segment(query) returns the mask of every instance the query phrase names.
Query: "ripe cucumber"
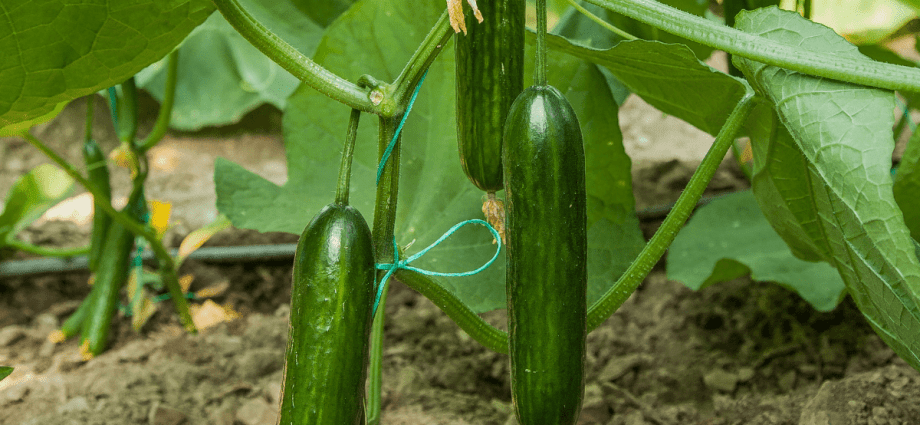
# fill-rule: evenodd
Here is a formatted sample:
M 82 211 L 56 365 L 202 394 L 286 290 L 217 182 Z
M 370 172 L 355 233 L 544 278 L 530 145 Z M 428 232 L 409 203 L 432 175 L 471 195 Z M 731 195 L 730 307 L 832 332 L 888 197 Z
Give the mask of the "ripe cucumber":
M 525 90 L 514 102 L 505 125 L 503 144 L 503 159 L 506 218 L 506 249 L 507 261 L 506 284 L 508 309 L 512 399 L 518 420 L 522 425 L 571 425 L 576 423 L 583 398 L 586 330 L 586 291 L 587 273 L 585 157 L 579 123 L 572 107 L 558 90 L 550 86 L 534 86 Z
M 491 0 L 478 3 L 485 20 L 481 24 L 469 19 L 468 34 L 455 36 L 456 46 L 457 139 L 462 166 L 469 179 L 478 187 L 487 192 L 494 192 L 503 188 L 501 159 L 502 127 L 511 105 L 523 88 L 523 69 L 525 14 L 526 0 Z
M 303 424 L 364 424 L 365 416 L 364 404 L 368 357 L 368 344 L 375 293 L 375 271 L 373 246 L 370 229 L 361 214 L 353 207 L 334 203 L 321 210 L 306 227 L 299 241 L 294 260 L 289 338 L 284 371 L 280 425 Z
M 94 212 L 92 228 L 90 250 L 88 254 L 89 269 L 95 273 L 98 269 L 99 259 L 102 252 L 106 233 L 112 220 L 98 205 L 103 202 L 110 203 L 111 195 L 110 178 L 105 156 L 95 140 L 89 139 L 83 144 L 83 154 L 86 164 L 89 181 L 101 191 L 104 198 L 100 199 L 94 199 Z

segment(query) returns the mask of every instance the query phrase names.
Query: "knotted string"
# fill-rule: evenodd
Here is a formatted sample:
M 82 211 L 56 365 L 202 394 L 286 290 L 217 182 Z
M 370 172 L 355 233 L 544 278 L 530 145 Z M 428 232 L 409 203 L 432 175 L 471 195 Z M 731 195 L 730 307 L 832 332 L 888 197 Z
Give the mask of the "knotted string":
M 455 225 L 451 228 L 436 241 L 421 251 L 403 260 L 399 260 L 399 249 L 394 237 L 393 244 L 393 248 L 394 256 L 393 263 L 379 263 L 375 264 L 376 269 L 381 270 L 388 270 L 379 284 L 372 311 L 372 315 L 375 315 L 380 299 L 387 284 L 391 276 L 399 269 L 411 270 L 419 273 L 431 276 L 452 277 L 458 277 L 474 275 L 484 270 L 488 267 L 497 259 L 500 252 L 502 243 L 500 235 L 490 224 L 483 220 L 477 219 L 473 219 L 464 221 Z M 470 223 L 480 224 L 484 226 L 490 231 L 497 242 L 497 247 L 496 252 L 488 262 L 473 271 L 453 273 L 436 272 L 413 267 L 408 264 L 419 258 L 425 254 L 450 236 L 460 228 Z

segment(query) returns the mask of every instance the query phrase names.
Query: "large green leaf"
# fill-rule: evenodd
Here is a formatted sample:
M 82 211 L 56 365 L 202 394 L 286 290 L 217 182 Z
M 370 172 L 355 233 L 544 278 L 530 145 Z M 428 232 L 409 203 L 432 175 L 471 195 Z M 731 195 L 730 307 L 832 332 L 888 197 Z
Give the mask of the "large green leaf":
M 320 207 L 332 201 L 349 109 L 307 87 L 302 85 L 290 98 L 284 121 L 288 160 L 289 181 L 281 188 L 225 160 L 216 163 L 218 206 L 238 227 L 299 233 Z M 402 133 L 401 176 L 396 234 L 399 245 L 415 242 L 407 250 L 410 255 L 431 243 L 456 222 L 481 217 L 482 193 L 464 177 L 456 148 L 453 50 L 449 44 L 432 66 Z M 642 246 L 631 190 L 630 161 L 624 151 L 616 117 L 617 106 L 602 74 L 594 65 L 562 55 L 553 55 L 547 78 L 571 100 L 580 118 L 586 145 L 589 201 L 590 295 L 596 298 L 611 285 Z M 394 3 L 383 0 L 367 0 L 357 3 L 329 28 L 315 56 L 318 63 L 353 81 L 366 72 L 384 80 L 393 80 L 442 11 L 444 6 L 421 0 Z M 473 227 L 464 229 L 412 265 L 438 271 L 457 272 L 475 269 L 496 252 L 489 232 Z M 376 120 L 366 115 L 360 126 L 353 166 L 351 203 L 369 219 L 373 212 L 377 159 Z M 476 312 L 505 307 L 503 256 L 491 268 L 473 277 L 439 279 Z
M 209 0 L 138 0 L 79 2 L 59 0 L 3 0 L 0 10 L 0 84 L 0 128 L 47 114 L 62 102 L 86 95 L 121 82 L 168 53 L 215 9 Z
M 663 112 L 677 117 L 712 135 L 717 134 L 725 120 L 744 93 L 744 85 L 738 80 L 699 61 L 691 50 L 682 45 L 640 40 L 621 42 L 609 50 L 595 49 L 572 43 L 561 37 L 548 35 L 547 44 L 550 48 L 600 65 L 610 70 L 619 81 L 650 104 Z
M 192 32 L 180 47 L 178 77 L 175 100 L 170 123 L 172 128 L 188 131 L 204 127 L 235 123 L 251 110 L 267 102 L 283 110 L 288 96 L 296 89 L 300 81 L 263 54 L 243 37 L 219 14 L 214 14 Z M 265 2 L 241 0 L 243 7 L 264 25 L 307 56 L 312 56 L 322 36 L 323 28 L 289 1 Z M 138 76 L 138 84 L 162 102 L 167 67 L 165 59 L 143 70 Z
M 845 286 L 835 269 L 827 263 L 803 261 L 793 256 L 788 247 L 776 233 L 762 213 L 752 192 L 744 191 L 722 197 L 699 209 L 677 236 L 668 251 L 667 264 L 668 278 L 682 282 L 688 287 L 695 290 L 750 274 L 752 279 L 777 283 L 797 293 L 817 310 L 830 312 L 845 295 Z
M 915 368 L 920 369 L 920 268 L 913 242 L 893 196 L 890 160 L 894 145 L 892 132 L 894 97 L 891 92 L 808 76 L 736 57 L 736 64 L 774 110 L 765 112 L 762 108 L 751 122 L 755 164 L 754 191 L 767 217 L 780 235 L 792 244 L 796 254 L 826 260 L 836 267 L 861 311 L 883 340 Z M 864 58 L 856 49 L 828 28 L 803 19 L 796 13 L 771 8 L 740 14 L 737 21 L 739 29 L 803 48 L 838 55 L 843 58 Z
M 53 164 L 42 164 L 31 170 L 20 178 L 12 187 L 7 197 L 3 211 L 0 215 L 0 246 L 4 245 L 10 238 L 15 237 L 18 232 L 40 217 L 47 210 L 70 194 L 73 187 L 73 180 L 68 174 Z
M 905 222 L 914 240 L 920 240 L 920 131 L 915 130 L 902 157 L 895 177 L 893 189 L 894 197 L 904 216 Z

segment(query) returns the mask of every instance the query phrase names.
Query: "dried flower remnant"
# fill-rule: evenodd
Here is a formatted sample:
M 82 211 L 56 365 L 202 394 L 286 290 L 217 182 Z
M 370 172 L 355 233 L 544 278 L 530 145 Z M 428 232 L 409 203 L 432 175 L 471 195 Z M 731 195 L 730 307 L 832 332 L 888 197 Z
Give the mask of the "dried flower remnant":
M 463 0 L 447 0 L 447 7 L 450 19 L 451 27 L 454 29 L 455 33 L 463 32 L 465 36 L 467 32 L 462 5 L 463 5 Z M 476 0 L 467 0 L 475 16 L 480 23 L 483 22 L 483 17 L 477 5 Z

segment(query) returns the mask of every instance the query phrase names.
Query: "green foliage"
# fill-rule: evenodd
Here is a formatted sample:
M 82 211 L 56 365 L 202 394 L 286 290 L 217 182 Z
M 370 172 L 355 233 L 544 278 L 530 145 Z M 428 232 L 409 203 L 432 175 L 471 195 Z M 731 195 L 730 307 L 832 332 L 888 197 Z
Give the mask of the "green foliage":
M 1 381 L 7 377 L 12 373 L 14 369 L 12 367 L 4 366 L 0 366 L 0 381 Z
M 170 123 L 171 128 L 186 131 L 198 130 L 204 127 L 235 123 L 254 108 L 267 103 L 284 110 L 288 97 L 300 83 L 295 77 L 268 58 L 238 33 L 219 13 L 215 13 L 192 32 L 180 47 L 176 96 Z M 323 27 L 289 1 L 265 2 L 242 0 L 241 4 L 264 25 L 307 56 L 313 55 L 322 35 Z M 141 71 L 138 77 L 138 84 L 162 102 L 168 61 L 164 59 Z
M 60 0 L 4 0 L 0 13 L 0 55 L 4 62 L 0 75 L 0 128 L 48 114 L 62 103 L 121 82 L 168 53 L 196 26 L 205 20 L 215 7 L 209 0 L 137 0 L 113 2 L 72 2 Z
M 225 160 L 217 160 L 215 177 L 219 209 L 238 227 L 267 231 L 301 232 L 311 216 L 332 199 L 349 109 L 307 87 L 301 86 L 290 98 L 284 121 L 289 173 L 286 185 L 278 186 Z M 589 302 L 598 298 L 618 277 L 643 246 L 631 191 L 630 161 L 625 153 L 616 117 L 617 105 L 597 66 L 562 55 L 552 55 L 548 79 L 573 102 L 583 125 L 588 172 L 589 218 Z M 467 219 L 481 217 L 482 193 L 466 181 L 457 155 L 455 138 L 454 63 L 451 43 L 431 67 L 417 101 L 403 130 L 401 184 L 396 230 L 397 242 L 403 246 L 412 242 L 408 255 L 428 245 L 454 224 Z M 393 80 L 442 11 L 442 5 L 420 0 L 393 3 L 380 0 L 366 0 L 358 3 L 330 26 L 314 58 L 326 68 L 353 81 L 365 72 L 383 80 Z M 494 253 L 491 235 L 474 228 L 457 231 L 450 239 L 412 265 L 445 273 L 472 270 L 485 263 Z M 505 307 L 504 256 L 487 270 L 474 276 L 438 280 L 475 311 L 480 312 Z M 351 203 L 368 217 L 373 213 L 374 181 L 377 164 L 376 134 L 372 120 L 364 119 L 360 125 L 353 167 Z M 529 81 L 529 68 L 525 70 L 525 81 Z
M 663 112 L 680 118 L 702 130 L 714 135 L 718 132 L 725 120 L 744 93 L 744 86 L 741 81 L 718 71 L 698 60 L 690 49 L 682 45 L 640 40 L 621 42 L 612 48 L 604 50 L 594 49 L 578 45 L 557 36 L 547 36 L 547 44 L 551 48 L 605 67 L 627 88 Z
M 894 197 L 904 215 L 904 219 L 913 239 L 920 240 L 920 132 L 915 130 L 902 157 L 895 177 L 893 189 Z
M 754 62 L 735 56 L 735 62 L 767 102 L 749 120 L 754 150 L 754 190 L 761 207 L 771 224 L 799 258 L 823 260 L 835 265 L 859 308 L 883 340 L 915 368 L 920 368 L 920 300 L 916 291 L 920 284 L 920 267 L 909 232 L 893 197 L 890 170 L 894 100 L 892 92 L 812 77 Z M 810 50 L 833 53 L 843 58 L 862 58 L 857 49 L 828 28 L 803 19 L 798 14 L 771 8 L 740 14 L 737 21 L 739 29 Z
M 775 232 L 761 211 L 752 192 L 745 191 L 722 197 L 699 209 L 684 228 L 680 232 L 669 250 L 667 261 L 668 278 L 682 282 L 691 289 L 698 290 L 717 283 L 748 275 L 754 280 L 774 282 L 797 293 L 819 311 L 831 311 L 845 295 L 845 286 L 834 268 L 825 262 L 807 262 L 794 257 L 785 243 Z
M 36 167 L 21 177 L 9 191 L 3 211 L 0 215 L 0 246 L 4 245 L 19 232 L 41 216 L 47 210 L 68 196 L 72 191 L 73 181 L 62 169 L 50 164 L 44 164 Z

